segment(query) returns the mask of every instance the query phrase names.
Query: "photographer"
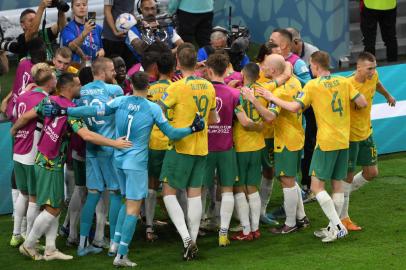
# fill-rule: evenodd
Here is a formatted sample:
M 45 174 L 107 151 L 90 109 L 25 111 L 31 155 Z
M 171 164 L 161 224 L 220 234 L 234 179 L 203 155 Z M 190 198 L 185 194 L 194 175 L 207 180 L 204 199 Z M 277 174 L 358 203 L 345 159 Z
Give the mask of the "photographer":
M 210 54 L 212 54 L 215 50 L 219 49 L 223 49 L 227 47 L 227 30 L 225 29 L 220 29 L 220 27 L 216 27 L 212 33 L 210 37 L 210 45 L 202 47 L 198 51 L 197 57 L 197 61 L 200 62 L 207 60 Z M 246 64 L 250 62 L 248 56 L 244 53 L 241 60 L 239 64 L 240 68 L 239 69 L 243 68 Z M 239 71 L 235 66 L 234 69 Z M 230 57 L 231 59 L 231 54 Z M 234 67 L 234 62 L 233 65 Z
M 61 35 L 62 45 L 70 48 L 74 52 L 73 54 L 72 61 L 88 65 L 90 65 L 93 60 L 100 56 L 104 56 L 105 55 L 101 38 L 102 32 L 102 27 L 96 24 L 95 19 L 87 19 L 88 15 L 88 0 L 72 0 L 72 12 L 73 20 L 67 24 L 65 28 L 62 30 Z
M 176 53 L 176 49 L 183 41 L 176 31 L 173 26 L 161 26 L 156 18 L 157 14 L 157 8 L 155 0 L 140 0 L 140 9 L 143 18 L 141 22 L 136 25 L 129 30 L 127 39 L 126 40 L 127 45 L 134 54 L 139 62 L 141 58 L 141 56 L 149 44 L 144 40 L 151 38 L 146 36 L 146 31 L 153 32 L 154 36 L 152 42 L 161 41 L 167 44 L 172 51 L 172 53 Z M 167 34 L 167 38 L 164 40 L 160 40 L 155 34 L 159 31 L 163 31 Z
M 39 29 L 42 21 L 42 17 L 47 7 L 55 6 L 54 5 L 55 0 L 41 0 L 36 13 L 33 9 L 25 9 L 20 16 L 20 25 L 23 31 L 24 32 L 17 37 L 16 41 L 8 41 L 2 40 L 0 44 L 0 49 L 9 51 L 18 55 L 19 60 L 27 56 L 27 43 L 35 37 L 38 36 L 43 39 L 46 45 L 48 60 L 51 60 L 53 55 L 53 48 L 57 47 L 56 40 L 60 31 L 66 24 L 65 12 L 58 8 L 58 19 L 57 23 L 45 28 Z

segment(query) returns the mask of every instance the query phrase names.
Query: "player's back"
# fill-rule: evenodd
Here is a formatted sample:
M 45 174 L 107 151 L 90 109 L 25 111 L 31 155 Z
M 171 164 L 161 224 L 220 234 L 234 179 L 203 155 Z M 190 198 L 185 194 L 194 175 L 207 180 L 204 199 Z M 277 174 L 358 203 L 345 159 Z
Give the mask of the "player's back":
M 235 121 L 233 135 L 236 152 L 244 152 L 257 151 L 265 147 L 264 135 L 263 131 L 249 131 L 244 128 L 238 121 Z M 252 103 L 247 100 L 243 99 L 240 94 L 240 104 L 237 109 L 240 110 L 244 110 L 247 115 L 252 121 L 257 122 L 263 121 L 262 120 L 261 116 Z M 254 94 L 255 96 L 263 106 L 267 107 L 268 103 L 263 97 L 256 93 L 256 88 L 264 88 L 264 84 L 254 83 L 248 87 L 254 90 Z
M 227 84 L 214 82 L 213 83 L 216 93 L 216 110 L 220 118 L 220 122 L 214 125 L 210 125 L 208 130 L 209 150 L 210 152 L 217 151 L 227 151 L 233 147 L 232 134 L 232 127 L 234 115 L 234 110 L 239 102 L 239 91 L 226 85 Z
M 102 81 L 98 80 L 87 84 L 81 88 L 80 94 L 80 98 L 77 102 L 77 106 L 97 106 L 101 108 L 109 101 L 115 97 L 123 95 L 123 92 L 120 86 L 116 85 L 108 84 Z M 108 138 L 114 138 L 115 130 L 115 126 L 114 115 L 106 115 L 102 116 L 98 116 L 86 118 L 85 121 L 89 129 L 94 132 L 98 133 Z M 102 153 L 110 154 L 113 152 L 113 148 L 104 146 L 98 146 L 87 142 L 87 153 L 89 157 L 104 154 Z
M 186 127 L 191 125 L 198 111 L 206 123 L 204 131 L 194 133 L 174 143 L 176 151 L 179 153 L 193 155 L 208 155 L 208 124 L 207 126 L 210 111 L 215 109 L 216 104 L 215 99 L 215 91 L 213 85 L 203 78 L 193 76 L 189 76 L 171 84 L 160 101 L 168 108 L 173 109 L 173 118 L 170 122 L 173 127 L 178 128 Z
M 358 91 L 355 90 L 345 77 L 330 75 L 332 76 L 325 76 L 314 79 L 308 82 L 304 88 L 304 92 L 309 95 L 314 112 L 318 128 L 317 137 L 317 143 L 323 151 L 335 150 L 348 148 L 350 125 L 350 104 L 351 100 L 357 97 Z
M 303 146 L 304 142 L 304 131 L 302 125 L 302 112 L 294 113 L 287 110 L 281 109 L 272 105 L 270 109 L 278 114 L 278 115 L 274 122 L 275 130 L 275 151 L 278 152 L 282 151 L 284 146 L 290 151 L 296 151 L 300 150 Z M 294 98 L 300 93 L 302 89 L 300 81 L 293 75 L 286 83 L 280 86 L 274 90 L 274 95 L 281 99 L 289 102 L 294 101 Z
M 116 107 L 115 118 L 116 127 L 115 134 L 116 137 L 125 137 L 133 143 L 132 147 L 125 149 L 119 149 L 115 150 L 115 157 L 118 167 L 124 169 L 145 169 L 148 161 L 148 146 L 152 128 L 155 122 L 156 114 L 162 113 L 162 111 L 158 105 L 142 97 L 132 96 L 123 96 L 115 99 L 110 106 Z

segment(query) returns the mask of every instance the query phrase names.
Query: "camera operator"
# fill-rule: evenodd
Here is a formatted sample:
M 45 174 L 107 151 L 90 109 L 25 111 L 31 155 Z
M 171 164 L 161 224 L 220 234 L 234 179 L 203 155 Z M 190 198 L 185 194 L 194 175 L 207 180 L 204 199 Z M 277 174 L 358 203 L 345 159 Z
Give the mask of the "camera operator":
M 127 13 L 134 14 L 135 6 L 135 1 L 109 0 L 104 0 L 104 10 L 103 33 L 102 32 L 103 40 L 103 46 L 105 51 L 106 57 L 110 57 L 113 55 L 121 55 L 125 61 L 126 66 L 129 67 L 133 66 L 136 62 L 131 51 L 129 49 L 125 44 L 126 32 L 121 32 L 116 29 L 115 23 L 117 18 L 120 14 Z
M 73 20 L 68 23 L 61 33 L 62 45 L 70 48 L 73 52 L 72 61 L 80 63 L 89 66 L 93 60 L 97 57 L 105 55 L 101 38 L 102 32 L 102 27 L 96 24 L 95 19 L 88 19 L 88 0 L 72 0 L 72 12 Z
M 202 47 L 198 51 L 197 57 L 197 61 L 200 62 L 207 60 L 210 54 L 212 54 L 215 50 L 220 49 L 225 49 L 227 46 L 227 30 L 223 28 L 219 27 L 215 27 L 210 37 L 210 45 Z M 246 64 L 250 62 L 250 61 L 248 57 L 244 52 L 242 59 L 239 64 L 241 69 L 242 68 L 243 68 Z M 230 49 L 229 54 L 230 52 L 234 53 L 234 51 Z M 237 70 L 236 66 L 233 68 Z M 232 55 L 230 55 L 230 58 L 232 58 Z M 234 67 L 234 62 L 233 65 Z
M 65 12 L 58 8 L 58 18 L 57 23 L 45 28 L 39 29 L 42 21 L 42 17 L 47 7 L 55 6 L 54 5 L 55 0 L 41 0 L 36 13 L 33 9 L 25 9 L 20 16 L 20 25 L 23 31 L 24 32 L 17 37 L 16 41 L 10 41 L 2 40 L 0 44 L 0 49 L 9 51 L 18 55 L 19 60 L 27 56 L 27 43 L 35 37 L 38 36 L 44 40 L 47 51 L 47 59 L 51 61 L 53 54 L 53 49 L 58 46 L 56 42 L 59 32 L 66 26 L 66 21 Z
M 183 41 L 176 31 L 173 26 L 160 26 L 159 22 L 156 20 L 157 12 L 157 6 L 155 0 L 140 0 L 140 10 L 142 14 L 142 21 L 130 29 L 126 41 L 127 45 L 134 54 L 140 62 L 141 56 L 149 44 L 144 40 L 146 33 L 142 30 L 154 31 L 163 30 L 167 33 L 168 37 L 164 40 L 159 40 L 167 44 L 172 51 L 172 53 L 176 53 L 176 49 Z

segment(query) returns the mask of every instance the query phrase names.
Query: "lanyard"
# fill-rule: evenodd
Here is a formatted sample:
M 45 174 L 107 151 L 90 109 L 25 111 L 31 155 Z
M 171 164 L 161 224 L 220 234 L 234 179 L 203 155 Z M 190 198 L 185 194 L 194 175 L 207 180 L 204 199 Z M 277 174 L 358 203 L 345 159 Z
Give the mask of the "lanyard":
M 90 57 L 93 58 L 92 52 L 93 50 L 93 46 L 92 46 L 94 41 L 92 31 L 89 34 L 89 44 L 91 52 L 91 53 Z M 77 23 L 75 21 L 75 24 L 77 32 L 77 36 L 79 36 L 81 33 L 80 29 Z

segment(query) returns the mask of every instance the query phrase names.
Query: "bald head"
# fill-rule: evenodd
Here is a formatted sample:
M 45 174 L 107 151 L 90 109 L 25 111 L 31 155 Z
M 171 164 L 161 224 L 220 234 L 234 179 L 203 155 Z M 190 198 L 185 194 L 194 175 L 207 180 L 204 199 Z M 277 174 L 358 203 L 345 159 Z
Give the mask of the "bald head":
M 281 55 L 277 54 L 273 54 L 266 56 L 262 67 L 262 68 L 266 77 L 269 78 L 274 78 L 279 75 L 283 73 L 285 69 L 285 64 L 286 66 L 285 60 Z

